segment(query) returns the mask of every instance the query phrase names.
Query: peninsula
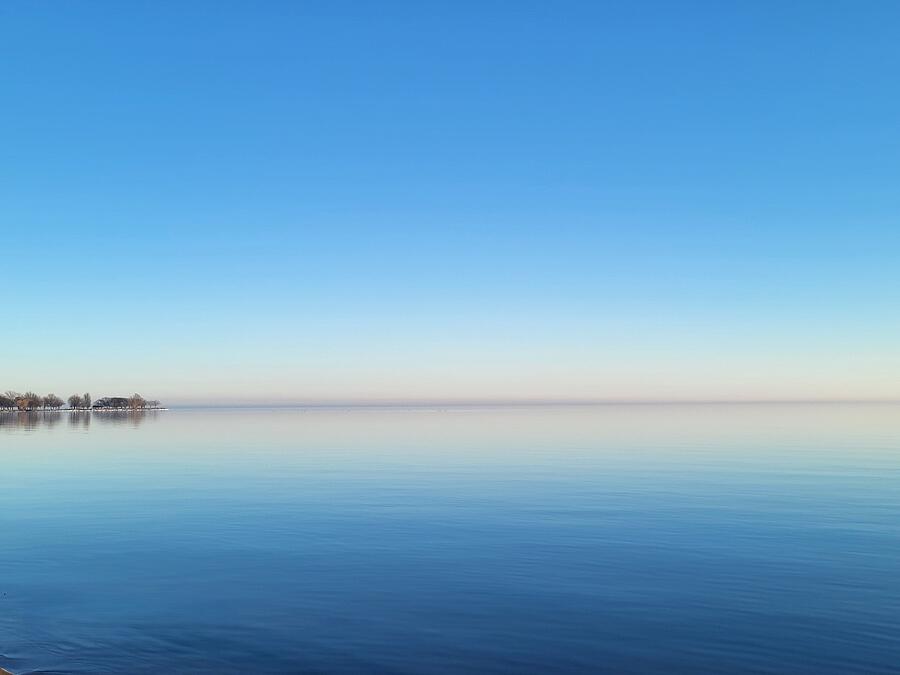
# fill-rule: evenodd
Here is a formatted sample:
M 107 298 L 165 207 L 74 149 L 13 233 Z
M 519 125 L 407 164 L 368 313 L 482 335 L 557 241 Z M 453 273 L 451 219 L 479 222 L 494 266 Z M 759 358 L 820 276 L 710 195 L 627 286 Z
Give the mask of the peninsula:
M 64 407 L 67 403 L 53 393 L 42 396 L 30 391 L 25 393 L 21 393 L 9 390 L 0 395 L 0 412 L 12 412 L 57 411 L 64 410 L 73 412 L 90 411 L 128 411 L 159 410 L 163 409 L 159 400 L 149 400 L 136 393 L 126 397 L 104 397 L 94 401 L 89 393 L 79 394 L 74 394 L 67 399 L 68 407 Z

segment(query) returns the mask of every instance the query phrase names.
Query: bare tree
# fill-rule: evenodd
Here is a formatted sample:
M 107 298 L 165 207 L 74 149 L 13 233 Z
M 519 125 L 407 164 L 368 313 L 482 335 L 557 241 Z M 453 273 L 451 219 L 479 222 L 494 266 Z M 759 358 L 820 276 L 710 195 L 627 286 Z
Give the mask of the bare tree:
M 54 394 L 51 393 L 44 397 L 44 403 L 45 407 L 52 409 L 57 410 L 64 404 L 63 400 Z
M 16 405 L 20 411 L 31 411 L 40 408 L 43 404 L 43 398 L 33 392 L 27 392 L 18 396 L 16 399 Z

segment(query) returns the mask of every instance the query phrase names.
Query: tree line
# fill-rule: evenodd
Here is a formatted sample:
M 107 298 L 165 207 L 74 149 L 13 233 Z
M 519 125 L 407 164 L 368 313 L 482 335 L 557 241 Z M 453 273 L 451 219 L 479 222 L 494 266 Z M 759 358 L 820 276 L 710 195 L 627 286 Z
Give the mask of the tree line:
M 115 410 L 141 410 L 159 408 L 161 403 L 156 400 L 148 400 L 136 393 L 128 397 L 107 397 L 94 401 L 89 393 L 74 394 L 68 398 L 69 410 L 90 410 L 94 409 Z M 21 393 L 13 391 L 7 391 L 0 395 L 0 410 L 16 410 L 24 412 L 43 410 L 61 410 L 66 403 L 53 393 L 43 396 L 31 392 Z

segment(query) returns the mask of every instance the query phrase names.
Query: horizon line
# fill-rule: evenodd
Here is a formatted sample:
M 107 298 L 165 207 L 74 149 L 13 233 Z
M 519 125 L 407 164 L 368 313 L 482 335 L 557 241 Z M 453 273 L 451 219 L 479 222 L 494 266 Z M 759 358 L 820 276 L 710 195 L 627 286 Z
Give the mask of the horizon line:
M 240 402 L 218 401 L 175 401 L 166 404 L 171 408 L 358 408 L 403 407 L 413 408 L 432 407 L 509 407 L 635 405 L 763 405 L 858 404 L 900 404 L 900 399 L 870 398 L 821 398 L 771 399 L 757 398 L 737 399 L 443 399 L 409 400 L 405 399 L 373 400 L 276 401 L 246 401 Z

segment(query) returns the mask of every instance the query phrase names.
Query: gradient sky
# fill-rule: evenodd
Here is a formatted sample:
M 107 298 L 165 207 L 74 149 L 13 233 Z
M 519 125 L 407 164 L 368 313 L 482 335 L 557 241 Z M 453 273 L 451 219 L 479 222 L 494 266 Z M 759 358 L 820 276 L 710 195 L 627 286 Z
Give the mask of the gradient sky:
M 892 2 L 159 2 L 20 2 L 0 4 L 0 260 L 5 281 L 0 388 L 115 394 L 136 391 L 171 402 L 492 399 L 683 399 L 900 398 L 900 3 Z

